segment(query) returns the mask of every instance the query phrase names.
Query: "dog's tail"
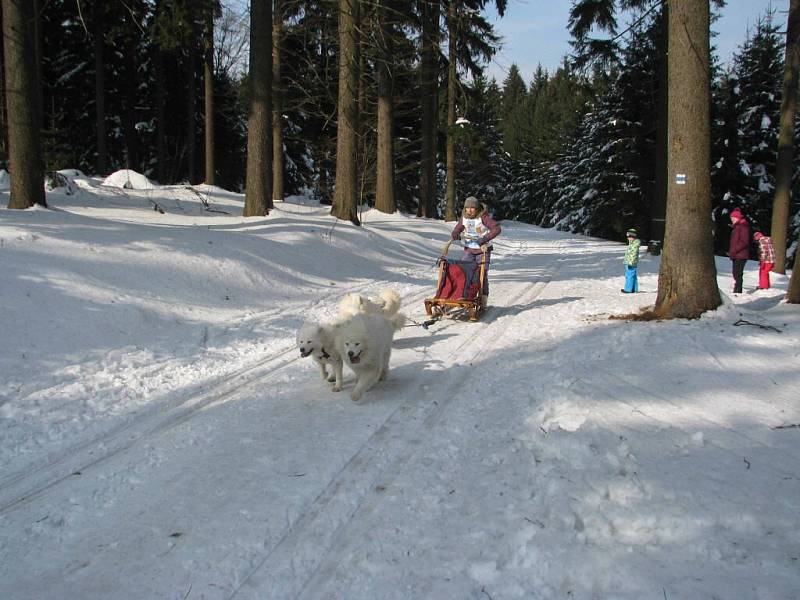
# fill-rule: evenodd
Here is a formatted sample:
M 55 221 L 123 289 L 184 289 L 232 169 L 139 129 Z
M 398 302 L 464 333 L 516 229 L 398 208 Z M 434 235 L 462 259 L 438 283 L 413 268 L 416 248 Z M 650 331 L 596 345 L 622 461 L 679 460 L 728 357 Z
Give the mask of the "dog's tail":
M 392 324 L 394 330 L 398 331 L 404 327 L 406 323 L 407 319 L 406 315 L 397 311 L 395 314 L 388 316 L 389 319 Z
M 339 305 L 339 314 L 341 318 L 349 318 L 354 316 L 363 312 L 362 307 L 363 300 L 359 294 L 353 293 L 349 293 L 343 297 Z
M 393 315 L 397 313 L 401 304 L 401 297 L 394 289 L 388 288 L 379 293 L 379 297 L 383 302 L 382 310 L 387 315 Z

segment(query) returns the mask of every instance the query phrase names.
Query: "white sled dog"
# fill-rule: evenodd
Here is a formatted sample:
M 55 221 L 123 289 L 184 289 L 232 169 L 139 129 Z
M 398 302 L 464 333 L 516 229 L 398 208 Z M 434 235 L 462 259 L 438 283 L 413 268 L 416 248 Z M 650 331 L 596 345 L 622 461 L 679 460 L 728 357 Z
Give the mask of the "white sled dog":
M 339 306 L 339 315 L 344 319 L 363 314 L 380 314 L 390 319 L 395 329 L 398 330 L 405 325 L 406 316 L 398 312 L 401 304 L 401 297 L 394 289 L 388 288 L 379 293 L 378 298 L 369 298 L 356 293 L 351 293 L 344 296 Z
M 357 381 L 351 395 L 352 401 L 358 401 L 377 381 L 385 379 L 388 374 L 392 340 L 395 331 L 403 326 L 406 317 L 399 313 L 389 316 L 379 313 L 360 313 L 341 324 L 336 336 L 337 347 L 343 360 L 355 373 Z
M 335 340 L 338 331 L 341 327 L 341 323 L 326 325 L 313 322 L 305 322 L 298 332 L 296 340 L 298 348 L 302 357 L 312 356 L 319 368 L 322 378 L 333 383 L 332 391 L 337 392 L 342 391 L 343 361 Z M 331 365 L 332 373 L 328 374 L 326 365 Z

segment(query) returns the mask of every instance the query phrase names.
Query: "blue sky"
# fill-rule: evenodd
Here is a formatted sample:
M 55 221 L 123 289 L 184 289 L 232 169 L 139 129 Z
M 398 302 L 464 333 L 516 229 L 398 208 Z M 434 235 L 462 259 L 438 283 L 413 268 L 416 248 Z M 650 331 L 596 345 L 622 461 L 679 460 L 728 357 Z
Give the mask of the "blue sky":
M 505 16 L 501 19 L 492 19 L 497 31 L 504 39 L 504 46 L 488 69 L 488 75 L 502 82 L 511 64 L 517 64 L 524 80 L 529 83 L 538 63 L 552 73 L 559 66 L 562 57 L 570 52 L 569 35 L 566 30 L 571 0 L 509 0 Z M 790 0 L 727 0 L 725 8 L 721 9 L 721 18 L 711 26 L 718 34 L 711 42 L 717 46 L 719 56 L 725 64 L 746 37 L 747 31 L 770 6 L 778 10 L 774 19 L 785 28 L 786 16 Z

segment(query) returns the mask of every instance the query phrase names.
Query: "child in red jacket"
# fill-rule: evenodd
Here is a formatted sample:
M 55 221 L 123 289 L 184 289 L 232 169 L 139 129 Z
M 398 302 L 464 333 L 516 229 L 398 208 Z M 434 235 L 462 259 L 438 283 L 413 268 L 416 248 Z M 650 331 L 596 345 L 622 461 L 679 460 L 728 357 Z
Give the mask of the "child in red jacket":
M 756 232 L 753 239 L 758 243 L 759 266 L 759 282 L 758 289 L 766 289 L 770 288 L 770 279 L 769 274 L 774 265 L 775 259 L 773 246 L 771 238 L 760 232 Z

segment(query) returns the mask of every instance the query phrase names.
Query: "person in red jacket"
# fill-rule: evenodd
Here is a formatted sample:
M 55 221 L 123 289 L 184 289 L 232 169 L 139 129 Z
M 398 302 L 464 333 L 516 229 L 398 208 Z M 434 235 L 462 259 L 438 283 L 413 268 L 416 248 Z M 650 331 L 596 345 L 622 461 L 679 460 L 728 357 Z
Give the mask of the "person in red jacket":
M 753 236 L 758 245 L 759 271 L 759 282 L 758 289 L 766 289 L 770 288 L 770 279 L 769 274 L 774 265 L 775 259 L 775 254 L 771 238 L 765 235 L 761 232 L 756 232 Z
M 464 244 L 464 249 L 462 260 L 480 263 L 483 255 L 482 246 L 486 246 L 486 273 L 482 294 L 485 307 L 488 294 L 488 272 L 492 247 L 489 242 L 501 233 L 501 228 L 488 213 L 486 205 L 479 202 L 477 198 L 470 196 L 465 201 L 462 215 L 451 233 L 451 238 L 455 240 L 461 237 Z
M 744 267 L 749 257 L 749 250 L 750 238 L 749 225 L 739 208 L 735 208 L 730 214 L 733 229 L 730 240 L 729 251 L 729 257 L 732 262 L 732 272 L 734 280 L 734 286 L 733 293 L 742 293 L 742 288 Z

